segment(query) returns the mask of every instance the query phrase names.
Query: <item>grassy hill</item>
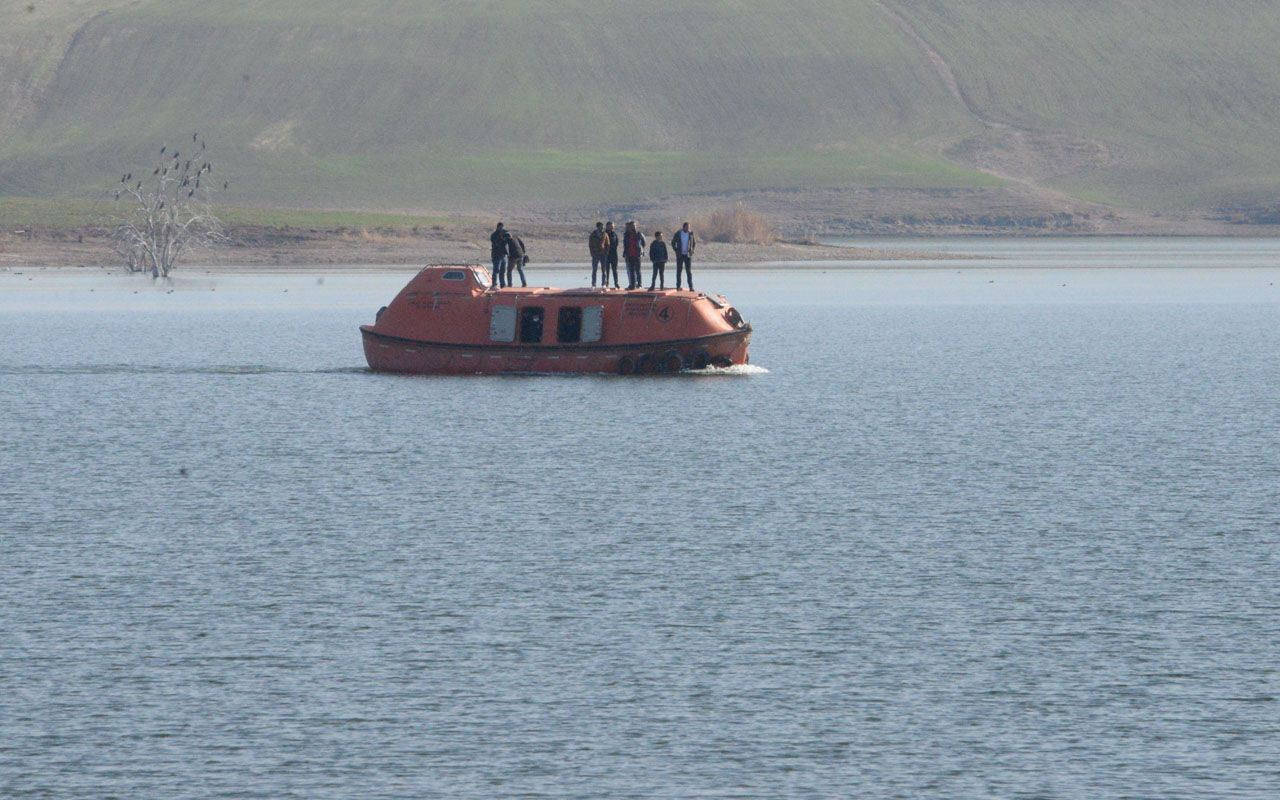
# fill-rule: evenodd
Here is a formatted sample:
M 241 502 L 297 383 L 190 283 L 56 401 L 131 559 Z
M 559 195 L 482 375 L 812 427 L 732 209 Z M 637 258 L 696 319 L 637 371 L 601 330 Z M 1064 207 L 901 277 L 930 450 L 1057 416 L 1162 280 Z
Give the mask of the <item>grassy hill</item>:
M 214 147 L 236 203 L 303 207 L 474 210 L 515 204 L 553 208 L 749 190 L 899 188 L 924 190 L 1016 186 L 1039 192 L 1157 209 L 1264 201 L 1280 186 L 1280 159 L 1270 141 L 1280 119 L 1280 9 L 1265 1 L 1132 0 L 1124 3 L 1064 3 L 1047 0 L 712 0 L 635 4 L 612 0 L 279 0 L 255 5 L 223 0 L 33 0 L 0 4 L 0 197 L 78 195 L 148 161 L 159 142 L 178 145 L 199 130 Z

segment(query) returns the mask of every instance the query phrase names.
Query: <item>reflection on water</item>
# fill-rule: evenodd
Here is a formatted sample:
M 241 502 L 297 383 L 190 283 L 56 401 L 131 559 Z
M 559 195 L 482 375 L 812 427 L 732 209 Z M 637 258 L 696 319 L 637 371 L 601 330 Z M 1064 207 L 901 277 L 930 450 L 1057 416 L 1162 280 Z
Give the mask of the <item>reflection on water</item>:
M 1174 263 L 1124 272 L 1039 267 L 771 272 L 705 270 L 705 285 L 725 291 L 755 327 L 751 370 L 737 379 L 396 377 L 365 371 L 357 328 L 408 279 L 406 275 L 203 277 L 156 290 L 128 278 L 0 275 L 0 795 L 84 797 L 911 796 L 1272 798 L 1280 765 L 1277 487 L 1280 480 L 1280 308 L 1274 267 L 1185 269 Z M 581 283 L 582 274 L 541 272 L 535 281 Z

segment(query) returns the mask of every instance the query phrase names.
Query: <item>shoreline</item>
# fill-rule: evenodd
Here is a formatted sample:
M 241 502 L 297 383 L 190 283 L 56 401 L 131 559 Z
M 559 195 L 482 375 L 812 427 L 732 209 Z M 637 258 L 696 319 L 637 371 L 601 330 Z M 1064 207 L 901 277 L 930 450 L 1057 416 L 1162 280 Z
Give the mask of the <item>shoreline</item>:
M 450 226 L 432 230 L 325 230 L 292 228 L 230 227 L 231 243 L 215 250 L 193 252 L 175 269 L 175 274 L 247 274 L 410 272 L 432 263 L 489 264 L 487 231 L 476 225 Z M 771 270 L 878 269 L 938 269 L 976 261 L 987 262 L 1000 260 L 999 256 L 912 249 L 915 241 L 923 248 L 939 239 L 989 241 L 1194 239 L 1217 238 L 1245 241 L 1280 237 L 1255 229 L 1250 236 L 1228 236 L 1197 231 L 1171 234 L 1121 233 L 1016 235 L 991 232 L 961 234 L 858 236 L 859 247 L 813 241 L 779 241 L 768 244 L 700 242 L 694 258 L 695 269 Z M 0 230 L 0 273 L 9 274 L 27 269 L 82 270 L 124 275 L 106 236 L 98 229 Z M 532 272 L 578 270 L 590 275 L 590 261 L 586 251 L 586 235 L 559 225 L 516 225 L 529 248 Z M 882 237 L 888 247 L 865 246 Z
M 250 274 L 411 272 L 432 263 L 489 264 L 487 247 L 447 241 L 418 241 L 372 246 L 333 241 L 324 245 L 287 248 L 234 246 L 193 254 L 175 269 L 175 274 Z M 832 244 L 780 242 L 768 245 L 717 243 L 700 244 L 694 262 L 695 270 L 774 270 L 943 269 L 1004 260 L 999 256 L 890 248 L 848 247 Z M 126 275 L 107 247 L 89 244 L 36 241 L 35 246 L 14 248 L 0 241 L 0 275 L 28 270 L 84 271 Z M 526 270 L 538 271 L 584 270 L 589 276 L 591 263 L 585 254 L 585 242 L 525 238 L 533 259 Z M 1124 235 L 1118 236 L 1008 237 L 985 235 L 968 237 L 976 241 L 1068 239 L 1170 239 L 1239 238 L 1233 237 Z M 909 237 L 894 237 L 894 244 L 911 244 Z M 923 244 L 943 237 L 911 237 Z M 1254 240 L 1279 237 L 1247 237 Z
M 250 244 L 239 242 L 210 251 L 193 252 L 175 271 L 295 271 L 306 269 L 326 271 L 411 270 L 429 263 L 489 264 L 488 241 L 447 235 L 433 236 L 365 233 L 354 237 L 273 237 L 273 241 Z M 871 262 L 954 259 L 962 256 L 890 249 L 779 241 L 771 244 L 699 242 L 694 264 L 707 268 L 727 264 L 795 264 L 850 261 Z M 0 271 L 27 268 L 94 269 L 117 272 L 122 270 L 104 237 L 24 236 L 0 233 Z M 590 267 L 584 234 L 582 241 L 562 235 L 524 234 L 533 269 Z

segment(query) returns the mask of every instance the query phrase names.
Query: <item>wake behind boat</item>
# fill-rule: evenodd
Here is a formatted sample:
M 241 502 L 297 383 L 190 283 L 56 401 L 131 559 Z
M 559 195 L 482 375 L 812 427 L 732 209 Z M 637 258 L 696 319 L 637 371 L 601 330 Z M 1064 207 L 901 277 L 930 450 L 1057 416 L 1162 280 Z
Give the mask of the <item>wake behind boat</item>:
M 474 374 L 550 372 L 640 374 L 746 365 L 752 328 L 723 296 L 683 290 L 627 291 L 604 289 L 494 288 L 488 270 L 478 265 L 432 265 L 421 270 L 388 305 L 379 311 L 374 324 L 361 326 L 365 355 L 370 368 L 377 371 L 426 374 Z

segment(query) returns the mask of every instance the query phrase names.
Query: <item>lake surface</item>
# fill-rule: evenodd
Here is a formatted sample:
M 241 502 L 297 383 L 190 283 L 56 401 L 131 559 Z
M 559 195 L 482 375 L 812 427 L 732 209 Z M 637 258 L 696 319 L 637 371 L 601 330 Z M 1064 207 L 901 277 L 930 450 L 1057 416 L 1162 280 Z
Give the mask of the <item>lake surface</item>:
M 1063 264 L 1047 251 L 1077 244 L 982 241 L 984 261 L 881 270 L 699 271 L 700 287 L 725 292 L 755 326 L 751 370 L 709 377 L 392 377 L 365 372 L 357 328 L 408 279 L 408 274 L 214 276 L 191 272 L 165 287 L 121 276 L 34 270 L 0 275 L 0 797 L 773 797 L 1274 798 L 1280 794 L 1280 255 L 1276 242 L 1125 240 Z M 579 283 L 585 274 L 537 271 L 537 282 Z M 1132 268 L 1085 270 L 1085 257 Z

